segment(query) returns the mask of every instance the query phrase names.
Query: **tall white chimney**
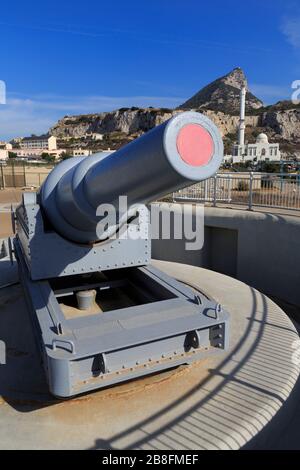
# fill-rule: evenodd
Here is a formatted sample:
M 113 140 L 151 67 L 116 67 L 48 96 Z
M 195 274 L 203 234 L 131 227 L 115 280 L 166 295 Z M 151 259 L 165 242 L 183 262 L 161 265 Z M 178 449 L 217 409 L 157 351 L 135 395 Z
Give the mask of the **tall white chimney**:
M 241 88 L 240 99 L 240 115 L 239 132 L 239 136 L 238 141 L 239 145 L 243 146 L 245 142 L 245 115 L 246 95 L 246 87 Z

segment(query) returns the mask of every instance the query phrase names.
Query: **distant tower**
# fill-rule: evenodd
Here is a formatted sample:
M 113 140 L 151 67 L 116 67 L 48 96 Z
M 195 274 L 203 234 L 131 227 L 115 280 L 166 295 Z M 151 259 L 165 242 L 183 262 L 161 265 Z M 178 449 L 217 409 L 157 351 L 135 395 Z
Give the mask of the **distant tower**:
M 241 89 L 240 94 L 240 116 L 238 128 L 238 143 L 235 143 L 232 148 L 232 155 L 226 155 L 224 158 L 226 162 L 233 163 L 238 163 L 250 161 L 254 162 L 256 164 L 262 161 L 281 161 L 281 153 L 278 143 L 269 143 L 267 135 L 263 133 L 258 135 L 255 143 L 245 143 L 245 122 L 246 90 L 245 84 Z
M 244 146 L 245 140 L 245 115 L 246 95 L 246 87 L 241 88 L 240 99 L 240 117 L 239 130 L 238 143 L 240 146 Z

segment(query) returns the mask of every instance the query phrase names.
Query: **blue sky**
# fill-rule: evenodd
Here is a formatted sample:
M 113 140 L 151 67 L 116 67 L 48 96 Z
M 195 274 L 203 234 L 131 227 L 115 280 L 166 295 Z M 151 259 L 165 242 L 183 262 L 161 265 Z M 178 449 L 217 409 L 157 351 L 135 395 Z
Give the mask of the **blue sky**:
M 300 78 L 300 2 L 292 0 L 251 0 L 244 2 L 233 0 L 216 0 L 212 2 L 196 0 L 152 0 L 148 2 L 140 0 L 115 0 L 110 2 L 99 0 L 72 1 L 55 0 L 33 1 L 27 2 L 16 0 L 12 2 L 2 2 L 0 20 L 0 80 L 5 81 L 7 90 L 7 103 L 0 105 L 0 139 L 46 131 L 56 120 L 67 114 L 107 111 L 125 106 L 156 106 L 173 107 L 185 100 L 206 84 L 239 65 L 245 70 L 251 90 L 268 104 L 283 99 L 291 98 L 291 82 Z

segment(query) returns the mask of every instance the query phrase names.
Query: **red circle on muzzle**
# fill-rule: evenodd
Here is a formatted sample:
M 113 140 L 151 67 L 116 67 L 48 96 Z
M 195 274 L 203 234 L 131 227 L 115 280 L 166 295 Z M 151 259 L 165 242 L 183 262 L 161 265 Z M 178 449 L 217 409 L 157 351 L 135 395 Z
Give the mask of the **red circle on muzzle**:
M 213 140 L 210 134 L 206 129 L 201 126 L 197 124 L 188 124 L 179 131 L 177 138 L 177 149 L 180 156 L 182 160 L 186 163 L 191 166 L 202 166 L 207 164 L 211 159 L 213 155 L 214 151 L 214 145 Z

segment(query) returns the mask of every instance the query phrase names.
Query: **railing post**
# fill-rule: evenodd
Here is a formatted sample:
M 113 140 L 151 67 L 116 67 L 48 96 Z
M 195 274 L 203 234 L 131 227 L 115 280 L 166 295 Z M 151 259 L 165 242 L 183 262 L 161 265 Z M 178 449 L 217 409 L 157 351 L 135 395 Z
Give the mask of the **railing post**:
M 25 162 L 23 162 L 23 168 L 24 180 L 24 184 L 25 188 L 27 186 L 26 175 L 26 171 Z
M 253 172 L 250 172 L 250 176 L 249 189 L 249 193 L 248 210 L 252 211 L 253 199 Z
M 3 166 L 2 164 L 0 165 L 1 169 L 1 174 L 2 184 L 2 188 L 5 189 L 5 179 L 3 170 Z
M 12 168 L 11 166 L 12 170 L 12 187 L 16 188 L 15 170 L 15 165 L 13 160 L 12 163 Z
M 217 175 L 214 175 L 214 181 L 213 198 L 213 206 L 216 207 L 217 199 Z
M 208 186 L 207 184 L 208 180 L 205 180 L 204 183 L 204 202 L 207 202 L 208 200 Z

